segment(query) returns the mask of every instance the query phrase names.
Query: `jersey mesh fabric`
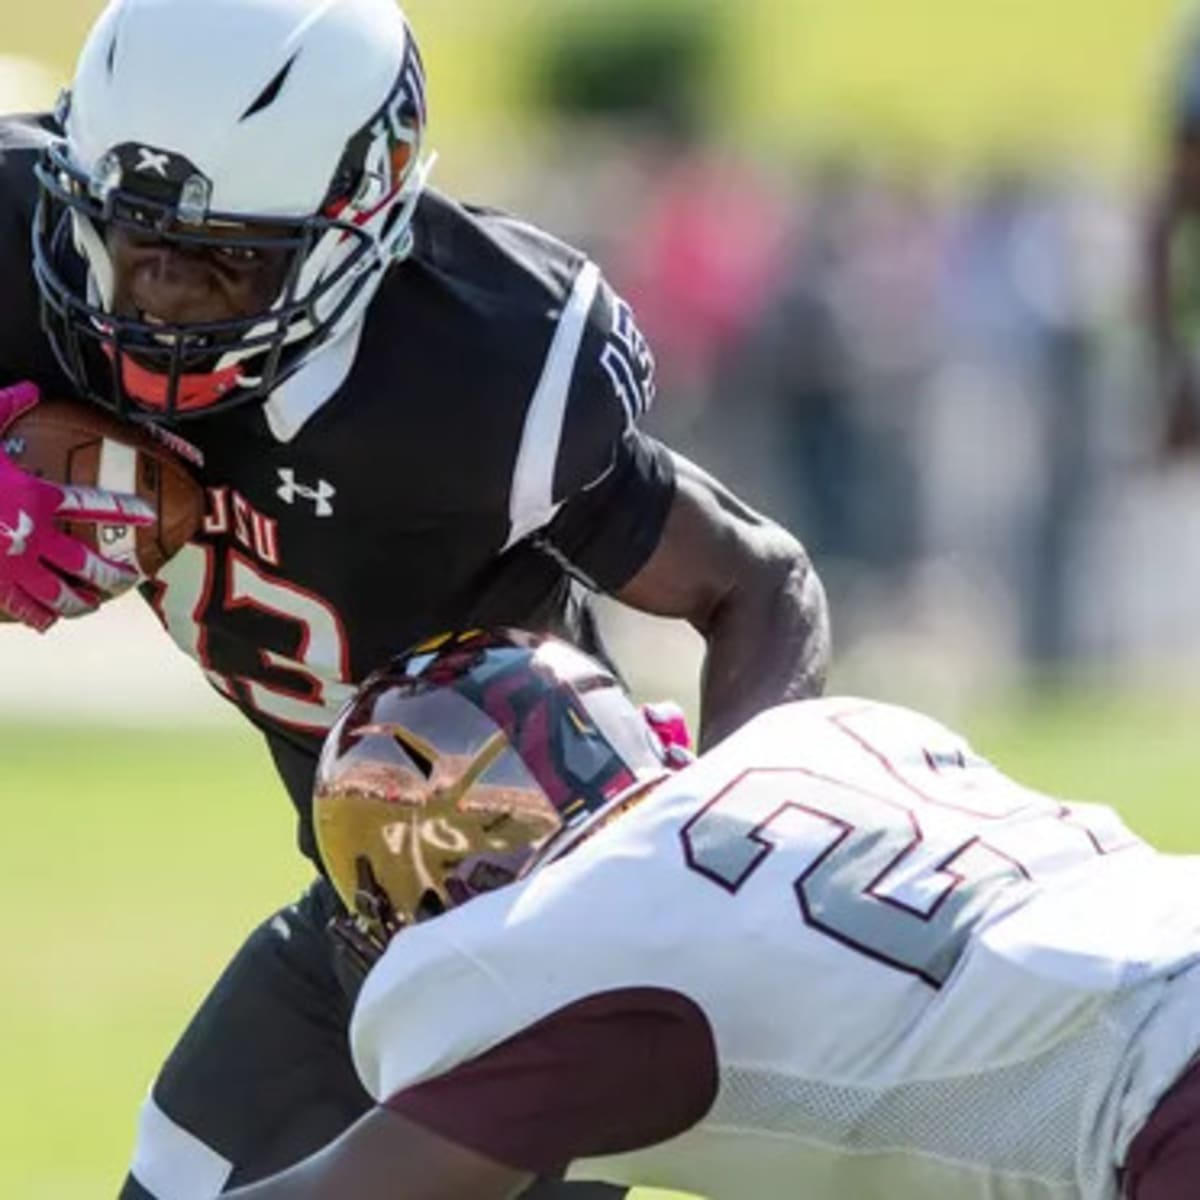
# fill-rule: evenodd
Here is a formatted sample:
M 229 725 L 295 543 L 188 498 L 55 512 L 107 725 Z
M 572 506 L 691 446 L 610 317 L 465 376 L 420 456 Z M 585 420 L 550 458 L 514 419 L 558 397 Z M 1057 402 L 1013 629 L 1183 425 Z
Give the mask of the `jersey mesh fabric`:
M 1069 1189 L 1073 1183 L 1082 1197 L 1115 1197 L 1115 1163 L 1104 1163 L 1097 1154 L 1079 1154 L 1080 1143 L 1101 1143 L 1101 1135 L 1117 1118 L 1095 1091 L 1118 1072 L 1131 1037 L 1155 999 L 1143 994 L 1124 998 L 1118 1006 L 1037 1057 L 975 1074 L 910 1082 L 894 1088 L 865 1087 L 798 1078 L 760 1068 L 724 1070 L 720 1096 L 706 1123 L 713 1127 L 752 1129 L 826 1144 L 846 1154 L 897 1152 L 979 1166 L 982 1173 L 1037 1179 Z M 1081 1088 L 1097 1094 L 1093 1102 L 1080 1107 Z M 1091 1116 L 1090 1128 L 1080 1129 L 1081 1112 Z

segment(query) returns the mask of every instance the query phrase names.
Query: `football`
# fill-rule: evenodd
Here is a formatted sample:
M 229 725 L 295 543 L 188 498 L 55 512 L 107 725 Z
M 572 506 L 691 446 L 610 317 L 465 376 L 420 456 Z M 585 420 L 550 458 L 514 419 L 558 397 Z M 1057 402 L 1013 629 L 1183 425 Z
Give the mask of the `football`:
M 18 467 L 47 480 L 137 495 L 149 503 L 158 515 L 155 524 L 145 527 L 64 522 L 64 529 L 107 557 L 134 563 L 144 577 L 153 577 L 195 534 L 204 515 L 205 493 L 184 460 L 169 447 L 174 437 L 122 422 L 91 405 L 74 401 L 45 399 L 17 420 L 0 437 L 3 450 Z

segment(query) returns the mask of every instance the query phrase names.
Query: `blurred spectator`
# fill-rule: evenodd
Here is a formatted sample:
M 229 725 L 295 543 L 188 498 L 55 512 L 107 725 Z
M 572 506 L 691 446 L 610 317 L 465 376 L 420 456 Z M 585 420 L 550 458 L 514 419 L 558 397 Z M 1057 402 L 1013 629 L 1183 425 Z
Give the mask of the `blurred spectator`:
M 963 203 L 947 255 L 944 404 L 967 414 L 965 422 L 947 411 L 942 417 L 958 433 L 954 440 L 958 467 L 929 506 L 942 525 L 939 541 L 959 554 L 993 562 L 1014 589 L 1017 644 L 1028 659 L 1048 666 L 1071 657 L 1068 601 L 1075 544 L 1089 486 L 1098 379 L 1098 323 L 1104 316 L 1105 276 L 1089 266 L 1089 259 L 1111 253 L 1087 192 L 1056 180 L 1008 168 L 983 179 Z
M 1104 594 L 1096 529 L 1130 485 L 1121 468 L 1136 457 L 1136 417 L 1145 386 L 1127 327 L 1131 204 L 1116 205 L 1100 183 L 1020 158 L 983 176 L 955 179 L 838 152 L 781 176 L 755 163 L 748 150 L 705 137 L 700 113 L 683 99 L 695 93 L 682 72 L 633 106 L 598 99 L 612 72 L 596 71 L 576 87 L 569 120 L 560 112 L 515 203 L 615 264 L 614 279 L 634 306 L 658 359 L 662 385 L 653 423 L 686 452 L 735 483 L 742 493 L 794 527 L 819 559 L 832 600 L 842 661 L 854 660 L 857 645 L 910 635 L 926 645 L 923 674 L 937 653 L 954 661 L 956 645 L 968 647 L 957 669 L 981 658 L 981 640 L 991 639 L 996 657 L 1042 670 L 1072 665 L 1121 638 L 1096 635 L 1094 594 Z M 634 54 L 620 38 L 604 53 Z M 1200 255 L 1195 292 L 1200 317 Z
M 1150 333 L 1160 413 L 1160 445 L 1167 458 L 1200 453 L 1200 238 L 1200 36 L 1200 21 L 1193 18 L 1178 41 L 1178 56 L 1168 77 L 1164 100 L 1164 159 L 1152 200 L 1145 245 L 1145 307 Z
M 642 326 L 656 351 L 661 385 L 671 404 L 657 418 L 681 436 L 706 416 L 704 409 L 714 400 L 710 389 L 761 316 L 778 266 L 784 230 L 782 199 L 769 189 L 752 167 L 732 154 L 679 137 L 659 139 L 642 159 L 649 183 L 641 210 L 632 214 L 614 272 L 641 319 Z M 736 419 L 742 398 L 726 394 L 715 400 Z M 719 426 L 724 414 L 711 415 Z
M 936 362 L 940 218 L 926 190 L 908 174 L 877 174 L 833 161 L 812 174 L 796 196 L 791 244 L 771 302 L 744 350 L 739 378 L 741 392 L 756 398 L 765 430 L 760 442 L 773 477 L 768 490 L 775 509 L 806 533 L 837 601 L 838 578 L 872 572 L 901 576 L 919 554 L 923 539 L 919 501 L 920 407 Z

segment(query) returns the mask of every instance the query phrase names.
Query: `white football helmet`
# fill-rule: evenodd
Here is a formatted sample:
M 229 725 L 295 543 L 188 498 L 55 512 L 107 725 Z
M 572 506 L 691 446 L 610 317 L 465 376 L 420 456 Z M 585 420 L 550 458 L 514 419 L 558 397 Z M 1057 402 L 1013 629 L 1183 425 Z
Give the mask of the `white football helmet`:
M 65 136 L 50 146 L 37 169 L 41 195 L 35 229 L 35 271 L 43 301 L 43 321 L 63 366 L 81 392 L 125 415 L 173 419 L 206 414 L 267 396 L 320 349 L 359 323 L 388 266 L 409 253 L 412 217 L 429 169 L 420 156 L 426 118 L 424 77 L 418 49 L 395 0 L 112 0 L 86 39 L 73 84 L 60 109 Z M 217 229 L 223 246 L 286 250 L 288 264 L 282 289 L 266 311 L 233 321 L 165 325 L 113 313 L 113 270 L 103 233 L 111 222 L 183 247 L 210 244 Z

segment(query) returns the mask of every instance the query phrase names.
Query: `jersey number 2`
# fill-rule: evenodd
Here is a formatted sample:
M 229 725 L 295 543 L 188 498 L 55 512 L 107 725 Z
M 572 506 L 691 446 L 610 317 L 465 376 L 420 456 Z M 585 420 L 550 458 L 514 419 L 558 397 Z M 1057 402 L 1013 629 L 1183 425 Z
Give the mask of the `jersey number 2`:
M 1029 886 L 1040 866 L 1070 863 L 1138 843 L 1113 817 L 1113 828 L 1096 828 L 1108 810 L 1097 810 L 1092 824 L 1076 809 L 1015 785 L 987 766 L 960 769 L 992 780 L 992 788 L 944 787 L 945 776 L 932 764 L 924 781 L 897 770 L 879 756 L 891 772 L 889 786 L 869 791 L 850 783 L 797 768 L 746 770 L 688 821 L 680 832 L 687 865 L 734 895 L 765 867 L 776 848 L 785 845 L 806 863 L 798 876 L 787 881 L 794 889 L 802 918 L 809 926 L 864 955 L 941 987 L 962 954 L 976 920 L 1008 891 Z M 963 824 L 937 819 L 949 808 L 968 818 L 977 835 L 963 835 Z M 987 832 L 993 820 L 996 837 Z

